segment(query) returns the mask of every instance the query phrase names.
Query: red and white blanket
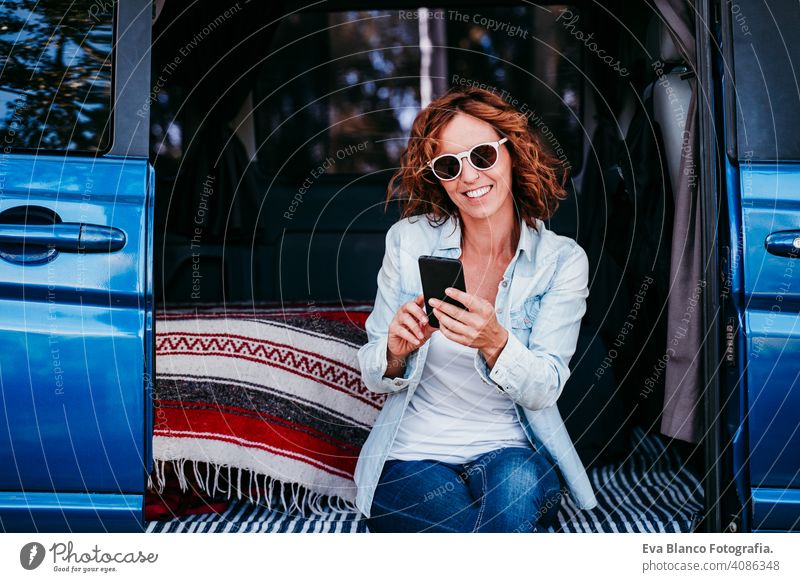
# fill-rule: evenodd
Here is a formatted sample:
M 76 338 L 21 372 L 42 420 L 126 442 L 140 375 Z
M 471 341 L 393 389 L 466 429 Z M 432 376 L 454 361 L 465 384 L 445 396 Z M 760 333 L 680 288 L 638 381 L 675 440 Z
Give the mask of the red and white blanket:
M 287 511 L 294 508 L 321 514 L 333 509 L 356 511 L 353 475 L 359 452 L 383 404 L 386 395 L 371 393 L 361 380 L 356 352 L 366 341 L 364 322 L 372 309 L 372 303 L 283 305 L 271 304 L 165 310 L 157 315 L 153 454 L 155 467 L 150 482 L 151 490 L 164 491 L 166 463 L 173 463 L 184 492 L 190 470 L 202 490 L 211 495 L 245 496 L 257 502 L 273 503 L 277 498 Z

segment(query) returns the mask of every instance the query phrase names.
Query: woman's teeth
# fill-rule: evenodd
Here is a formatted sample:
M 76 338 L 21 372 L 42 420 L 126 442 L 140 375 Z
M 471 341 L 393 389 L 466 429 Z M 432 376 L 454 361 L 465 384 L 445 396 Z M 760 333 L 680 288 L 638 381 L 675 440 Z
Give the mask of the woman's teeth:
M 488 193 L 492 186 L 485 186 L 480 188 L 463 193 L 468 197 L 471 198 L 479 198 L 483 196 Z

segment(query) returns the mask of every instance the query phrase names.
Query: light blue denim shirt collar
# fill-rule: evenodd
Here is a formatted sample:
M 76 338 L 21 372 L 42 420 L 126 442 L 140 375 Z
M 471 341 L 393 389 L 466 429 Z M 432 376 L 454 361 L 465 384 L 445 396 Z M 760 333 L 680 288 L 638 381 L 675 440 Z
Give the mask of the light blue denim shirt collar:
M 461 249 L 461 233 L 460 220 L 456 220 L 451 216 L 443 225 L 443 233 L 438 243 L 437 250 Z M 528 226 L 524 219 L 520 217 L 520 235 L 514 259 L 518 258 L 520 252 L 524 253 L 528 260 L 531 260 L 533 255 L 532 246 L 534 239 L 535 230 Z

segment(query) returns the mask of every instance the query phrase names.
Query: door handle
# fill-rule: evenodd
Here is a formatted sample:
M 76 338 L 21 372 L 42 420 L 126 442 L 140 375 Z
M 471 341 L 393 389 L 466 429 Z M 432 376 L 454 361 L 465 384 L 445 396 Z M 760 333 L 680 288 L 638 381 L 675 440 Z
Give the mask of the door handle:
M 800 258 L 800 230 L 788 230 L 772 233 L 767 236 L 764 243 L 767 251 L 771 254 L 782 257 L 793 258 Z
M 92 253 L 117 251 L 124 247 L 126 240 L 126 236 L 123 230 L 108 226 L 78 223 L 61 222 L 53 224 L 0 224 L 0 244 L 10 244 L 40 247 L 48 247 L 60 252 L 85 252 Z

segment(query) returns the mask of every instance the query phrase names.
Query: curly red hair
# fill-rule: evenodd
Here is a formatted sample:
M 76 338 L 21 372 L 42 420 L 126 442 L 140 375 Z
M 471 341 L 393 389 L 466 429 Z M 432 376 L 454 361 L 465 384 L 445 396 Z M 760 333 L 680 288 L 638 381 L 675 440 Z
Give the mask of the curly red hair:
M 400 197 L 402 206 L 401 218 L 429 213 L 442 224 L 450 215 L 460 220 L 459 211 L 427 164 L 434 157 L 437 137 L 447 123 L 459 113 L 465 113 L 490 124 L 501 136 L 508 138 L 507 144 L 512 160 L 512 191 L 518 216 L 522 216 L 530 227 L 536 228 L 536 219 L 546 219 L 554 215 L 560 201 L 567 197 L 564 187 L 567 177 L 567 165 L 544 149 L 530 127 L 529 118 L 495 93 L 478 87 L 451 88 L 448 92 L 434 100 L 418 114 L 413 123 L 407 145 L 401 154 L 400 167 L 391 178 L 387 190 L 386 207 L 394 196 Z

